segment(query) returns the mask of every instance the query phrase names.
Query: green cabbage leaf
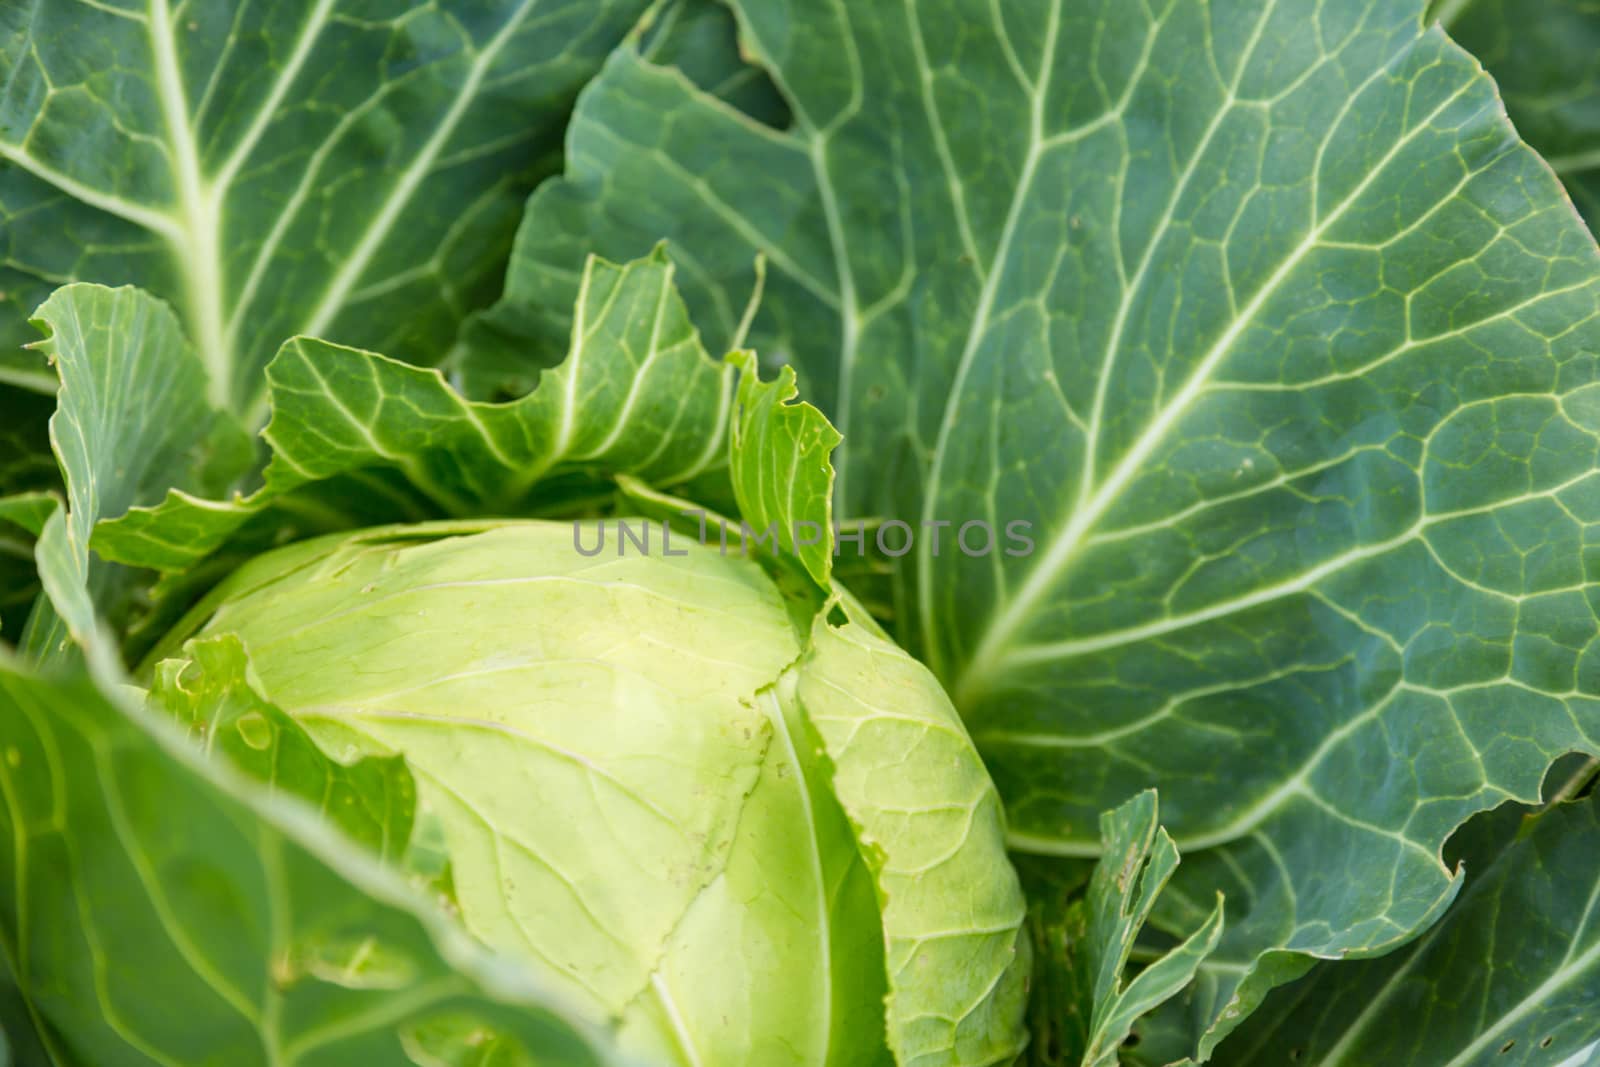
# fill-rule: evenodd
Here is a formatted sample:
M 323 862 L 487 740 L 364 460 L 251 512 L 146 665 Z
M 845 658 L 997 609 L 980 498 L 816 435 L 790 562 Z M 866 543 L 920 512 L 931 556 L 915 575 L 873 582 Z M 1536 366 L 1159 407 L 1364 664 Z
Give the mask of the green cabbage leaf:
M 1289 1053 L 1299 1062 L 1326 1064 L 1465 1065 L 1577 1065 L 1590 1063 L 1600 1048 L 1600 799 L 1592 795 L 1533 810 L 1513 803 L 1470 821 L 1451 842 L 1451 853 L 1467 868 L 1467 887 L 1443 919 L 1406 948 L 1376 960 L 1319 965 L 1304 979 L 1276 991 L 1220 1050 L 1218 1063 L 1277 1064 Z
M 1429 14 L 1481 62 L 1496 81 L 1508 111 L 1521 136 L 1539 151 L 1560 177 L 1591 228 L 1600 225 L 1600 4 L 1587 0 L 1436 0 Z
M 173 304 L 209 373 L 206 387 L 214 404 L 255 415 L 265 400 L 261 371 L 283 339 L 301 333 L 376 348 L 415 362 L 436 362 L 464 316 L 497 293 L 510 228 L 532 183 L 552 169 L 572 99 L 645 8 L 642 0 L 503 0 L 374 6 L 357 0 L 10 3 L 0 13 L 0 248 L 0 376 L 40 389 L 53 388 L 53 377 L 20 347 L 36 337 L 26 321 L 51 290 L 68 281 L 140 285 Z

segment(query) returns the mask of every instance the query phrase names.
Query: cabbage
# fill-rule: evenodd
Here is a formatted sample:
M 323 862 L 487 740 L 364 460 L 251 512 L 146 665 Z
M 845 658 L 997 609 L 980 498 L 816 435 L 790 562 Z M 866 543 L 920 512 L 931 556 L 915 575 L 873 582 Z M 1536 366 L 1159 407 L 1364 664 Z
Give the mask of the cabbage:
M 581 555 L 574 524 L 542 520 L 388 527 L 313 540 L 261 555 L 223 582 L 192 617 L 201 640 L 231 635 L 244 645 L 261 694 L 298 720 L 340 761 L 400 754 L 416 777 L 420 805 L 443 833 L 462 921 L 483 942 L 524 956 L 599 1015 L 618 1018 L 623 1044 L 658 1064 L 866 1064 L 886 1062 L 885 996 L 906 1061 L 959 1041 L 964 1062 L 994 1062 L 1016 1051 L 1026 963 L 1019 889 L 1003 858 L 1000 814 L 993 788 L 942 693 L 910 658 L 860 625 L 810 627 L 756 562 L 690 541 L 653 554 Z M 977 952 L 989 967 L 941 974 L 944 961 Z
M 1244 0 L 798 4 L 790 0 L 37 0 L 0 6 L 0 841 L 0 1062 L 270 1067 L 649 1063 L 1164 1064 L 1191 1062 L 1579 1062 L 1600 1047 L 1600 896 L 1583 863 L 1543 859 L 1591 848 L 1600 747 L 1600 297 L 1598 0 Z M 669 523 L 686 555 L 582 549 L 569 524 Z M 1533 816 L 1526 836 L 1479 835 L 1503 803 Z

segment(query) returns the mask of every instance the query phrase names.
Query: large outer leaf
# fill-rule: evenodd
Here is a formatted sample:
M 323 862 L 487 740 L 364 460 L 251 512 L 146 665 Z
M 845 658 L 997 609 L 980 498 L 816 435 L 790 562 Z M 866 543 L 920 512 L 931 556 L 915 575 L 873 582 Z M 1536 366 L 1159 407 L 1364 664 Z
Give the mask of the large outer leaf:
M 902 571 L 899 631 L 946 679 L 1006 797 L 1017 846 L 1073 855 L 1096 851 L 1095 816 L 1148 784 L 1160 784 L 1165 820 L 1188 857 L 1155 920 L 1179 933 L 1198 925 L 1219 886 L 1230 900 L 1222 1029 L 1310 955 L 1379 952 L 1433 918 L 1455 890 L 1437 850 L 1453 826 L 1507 796 L 1533 798 L 1544 766 L 1563 750 L 1600 744 L 1588 546 L 1600 508 L 1598 388 L 1600 257 L 1546 167 L 1514 137 L 1489 79 L 1436 28 L 1423 30 L 1421 0 L 1096 3 L 791 4 L 744 0 L 744 46 L 785 91 L 796 119 L 791 130 L 766 129 L 624 49 L 585 94 L 570 134 L 569 175 L 536 193 L 515 254 L 557 295 L 585 242 L 616 256 L 667 234 L 684 253 L 687 298 L 713 336 L 734 330 L 756 250 L 769 264 L 767 298 L 751 339 L 766 354 L 791 357 L 846 437 L 839 506 L 915 520 L 1032 521 L 1037 552 L 972 560 L 923 540 Z
M 1589 1064 L 1600 1050 L 1600 796 L 1558 805 L 1531 817 L 1517 804 L 1473 820 L 1462 830 L 1461 857 L 1467 868 L 1468 886 L 1443 919 L 1412 946 L 1378 960 L 1322 964 L 1302 980 L 1279 991 L 1218 1052 L 1217 1063 L 1277 1065 L 1287 1060 L 1324 1066 L 1382 1064 L 1390 1067 Z
M 527 184 L 556 147 L 571 99 L 642 9 L 642 0 L 504 0 L 374 4 L 360 0 L 125 0 L 116 4 L 49 1 L 0 6 L 0 365 L 36 379 L 14 348 L 31 339 L 23 319 L 54 285 L 69 280 L 140 284 L 179 306 L 211 375 L 212 399 L 249 409 L 265 392 L 259 373 L 284 337 L 306 332 L 433 363 L 462 315 L 494 294 L 510 225 Z
M 1548 158 L 1592 227 L 1600 226 L 1600 0 L 1437 0 L 1432 10 L 1454 38 L 1481 60 L 1496 80 L 1519 134 Z
M 421 1055 L 433 1032 L 471 1020 L 523 1064 L 597 1065 L 612 1062 L 598 1037 L 565 1002 L 505 963 L 492 959 L 302 808 L 287 807 L 199 756 L 162 724 L 114 704 L 87 681 L 48 681 L 0 664 L 1 819 L 9 844 L 0 854 L 0 918 L 7 955 L 45 1028 L 45 1041 L 61 1063 L 124 1064 L 223 1062 L 242 1065 L 438 1063 Z

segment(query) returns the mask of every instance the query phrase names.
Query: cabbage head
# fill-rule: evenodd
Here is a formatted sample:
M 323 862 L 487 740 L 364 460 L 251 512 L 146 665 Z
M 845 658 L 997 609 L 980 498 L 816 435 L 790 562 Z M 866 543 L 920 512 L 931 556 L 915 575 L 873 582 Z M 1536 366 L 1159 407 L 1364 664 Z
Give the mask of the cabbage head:
M 1003 818 L 995 790 L 947 698 L 928 672 L 885 638 L 859 610 L 785 584 L 751 559 L 677 538 L 648 552 L 580 554 L 572 523 L 523 519 L 380 527 L 300 542 L 254 558 L 213 591 L 158 651 L 169 674 L 205 639 L 236 637 L 247 653 L 255 689 L 301 723 L 340 762 L 398 753 L 415 776 L 419 807 L 448 853 L 453 904 L 469 931 L 491 946 L 524 957 L 615 1027 L 624 1049 L 648 1063 L 694 1065 L 1008 1064 L 1020 1050 L 1028 957 L 1021 892 L 1004 852 Z

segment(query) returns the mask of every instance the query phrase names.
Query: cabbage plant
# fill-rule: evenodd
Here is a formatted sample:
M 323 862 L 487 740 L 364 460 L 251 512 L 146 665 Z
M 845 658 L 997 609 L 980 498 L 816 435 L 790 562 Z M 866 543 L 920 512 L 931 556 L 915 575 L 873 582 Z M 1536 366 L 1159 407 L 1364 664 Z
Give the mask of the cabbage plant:
M 863 1064 L 1171 1067 L 1174 1063 L 1579 1065 L 1600 1049 L 1599 620 L 1593 548 L 1600 528 L 1600 251 L 1594 241 L 1600 124 L 1597 0 L 430 0 L 39 0 L 0 6 L 0 843 L 0 1023 L 13 1061 L 36 1064 Z

